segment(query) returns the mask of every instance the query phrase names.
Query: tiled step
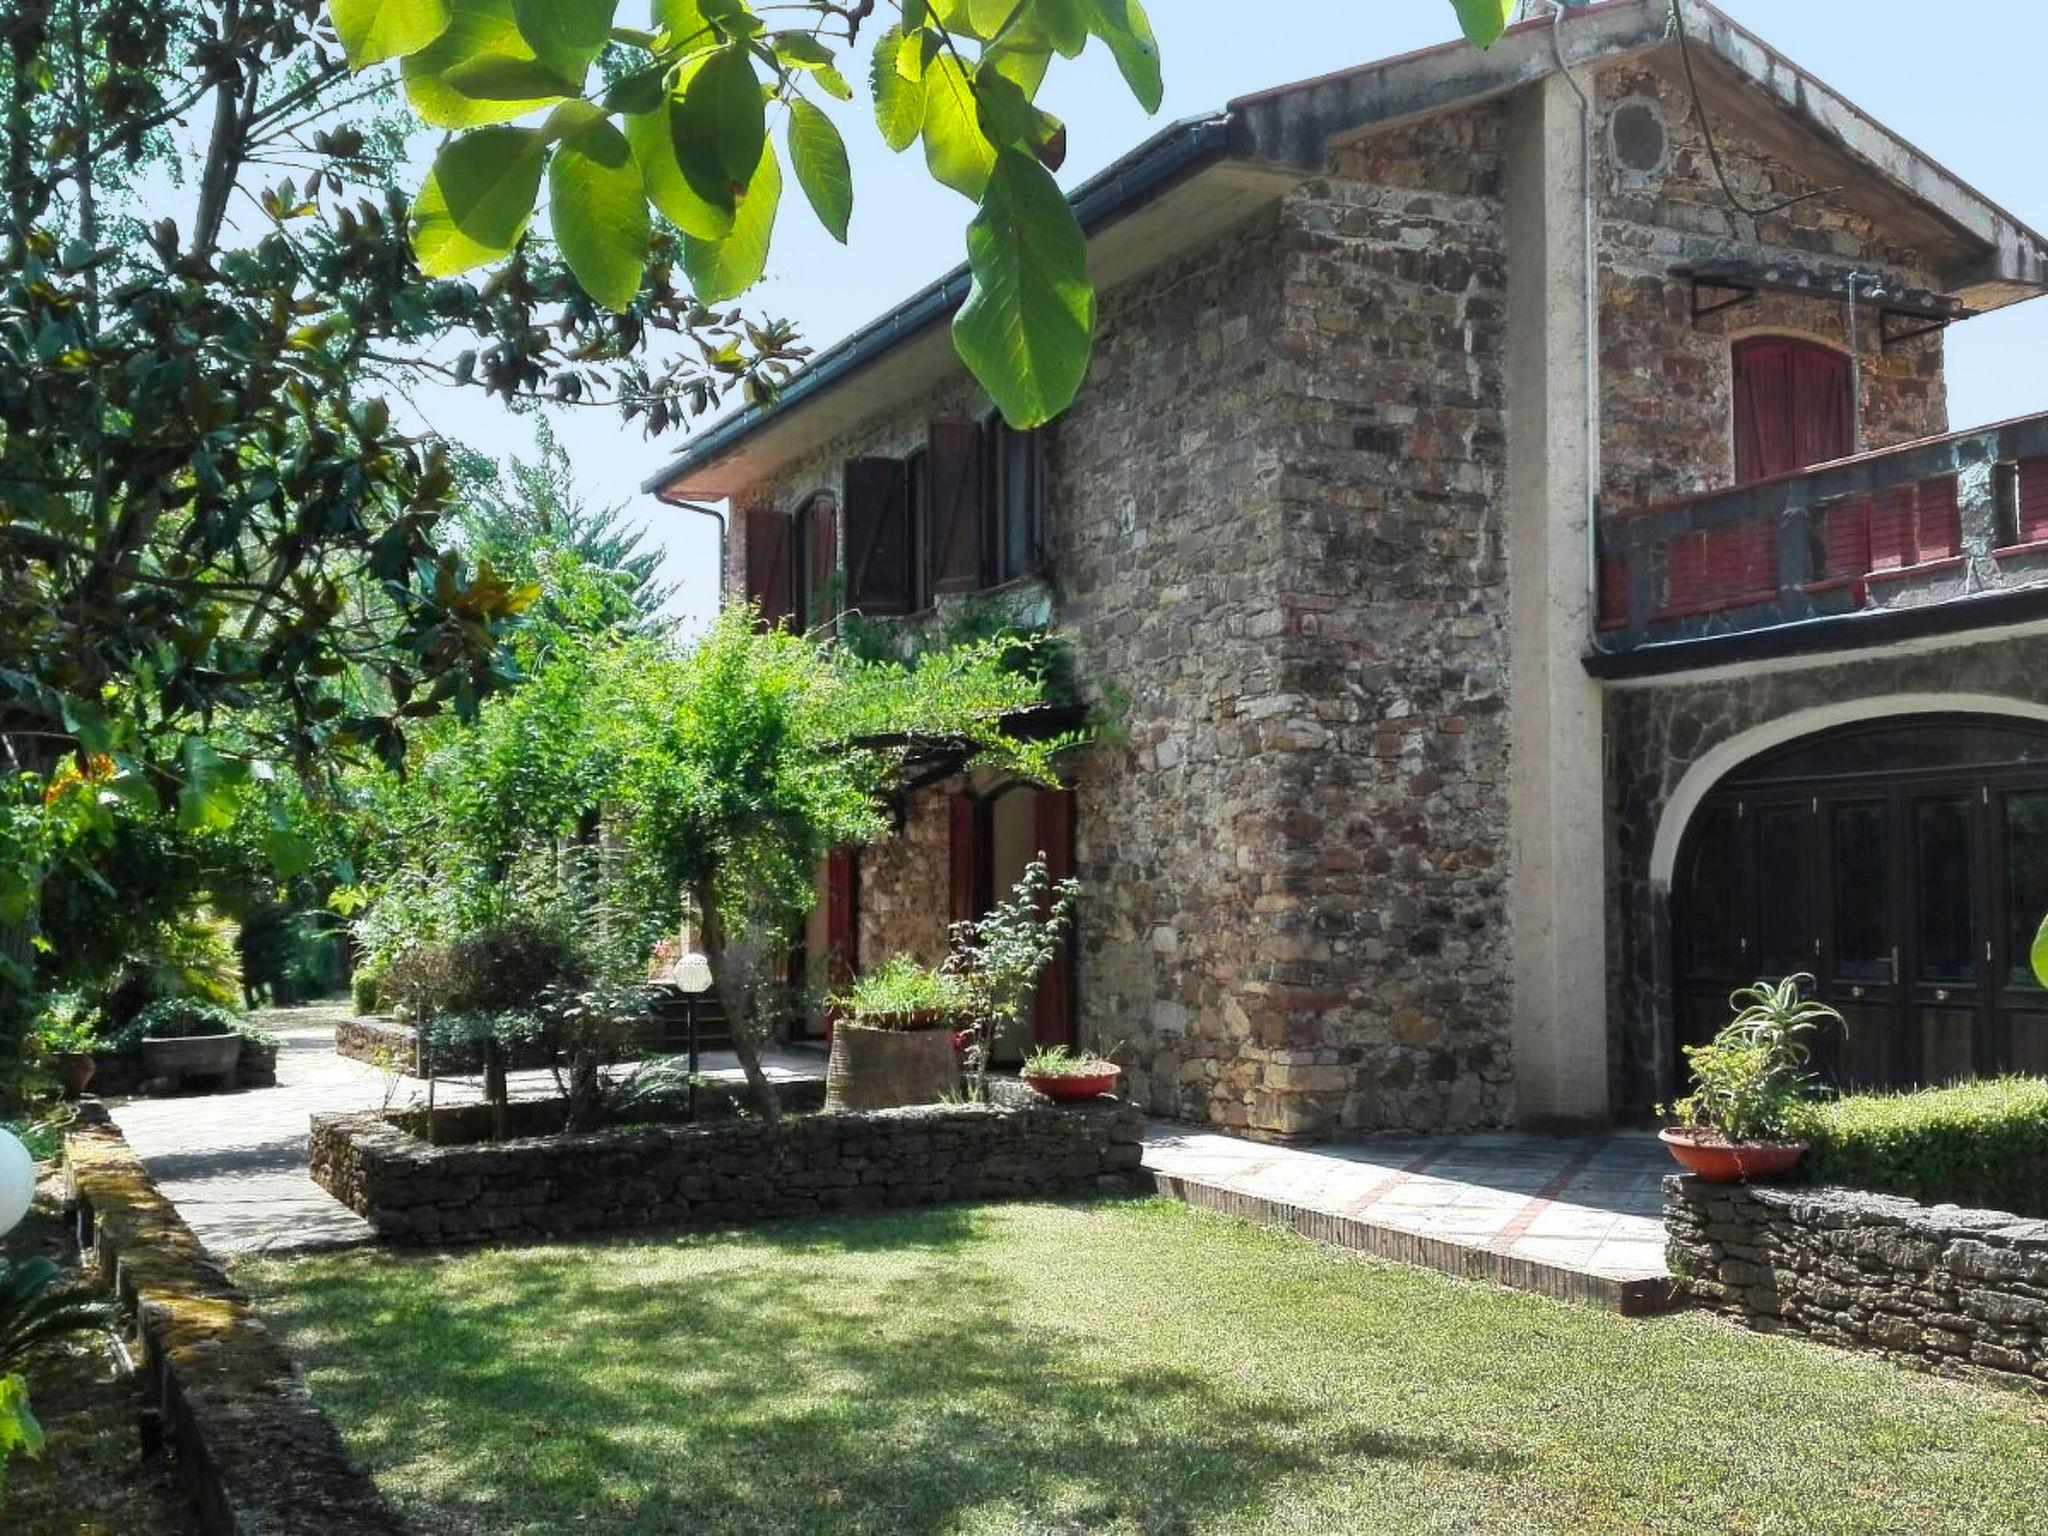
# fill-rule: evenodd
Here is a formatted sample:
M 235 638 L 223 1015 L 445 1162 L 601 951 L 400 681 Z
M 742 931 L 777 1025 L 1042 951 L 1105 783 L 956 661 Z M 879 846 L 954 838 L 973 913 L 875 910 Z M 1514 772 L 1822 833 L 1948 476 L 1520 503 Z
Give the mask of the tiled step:
M 1666 1310 L 1674 1300 L 1663 1260 L 1655 1190 L 1665 1168 L 1654 1142 L 1642 1137 L 1547 1138 L 1501 1133 L 1313 1149 L 1283 1148 L 1161 1124 L 1148 1135 L 1146 1170 L 1158 1191 L 1196 1206 L 1291 1230 L 1332 1246 L 1636 1315 Z

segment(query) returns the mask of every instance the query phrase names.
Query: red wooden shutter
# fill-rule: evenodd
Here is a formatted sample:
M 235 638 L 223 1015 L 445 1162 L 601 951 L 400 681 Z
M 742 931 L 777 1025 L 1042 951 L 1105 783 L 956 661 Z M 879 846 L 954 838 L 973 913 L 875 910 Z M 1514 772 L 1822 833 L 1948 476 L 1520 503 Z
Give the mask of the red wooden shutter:
M 865 458 L 847 461 L 844 470 L 846 505 L 847 571 L 846 599 L 849 606 L 869 615 L 905 614 L 915 607 L 912 528 L 906 464 L 895 459 Z
M 2017 486 L 2018 502 L 2016 524 L 2020 544 L 2048 540 L 2048 457 L 2038 457 L 2020 462 L 2017 468 Z
M 848 984 L 857 972 L 859 963 L 857 887 L 857 849 L 842 846 L 828 854 L 826 870 L 826 910 L 827 978 L 832 987 L 839 988 Z
M 1785 338 L 1769 337 L 1738 343 L 1733 352 L 1736 480 L 1741 484 L 1789 473 L 1852 453 L 1854 438 L 1847 357 L 1821 345 Z
M 973 422 L 933 422 L 928 428 L 928 454 L 931 512 L 929 583 L 934 592 L 976 591 L 983 583 L 983 538 L 986 515 L 986 486 L 982 429 Z
M 771 628 L 787 622 L 793 615 L 793 566 L 791 548 L 791 519 L 773 508 L 750 509 L 745 515 L 745 589 L 748 599 L 758 607 L 763 625 Z
M 949 914 L 952 922 L 968 921 L 979 915 L 977 877 L 980 861 L 978 830 L 979 817 L 976 797 L 962 791 L 951 796 L 949 807 Z
M 1070 926 L 1055 957 L 1040 978 L 1035 1009 L 1034 1042 L 1040 1046 L 1071 1045 L 1075 1042 L 1075 934 Z M 1054 883 L 1072 876 L 1075 863 L 1075 795 L 1070 789 L 1038 790 L 1034 804 L 1035 829 L 1038 849 L 1045 857 L 1048 873 Z

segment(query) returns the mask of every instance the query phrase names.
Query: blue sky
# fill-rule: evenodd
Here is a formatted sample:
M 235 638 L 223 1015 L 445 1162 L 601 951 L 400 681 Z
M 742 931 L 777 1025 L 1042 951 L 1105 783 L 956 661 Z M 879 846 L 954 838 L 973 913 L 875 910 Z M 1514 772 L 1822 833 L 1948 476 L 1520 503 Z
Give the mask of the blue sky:
M 2033 0 L 1762 0 L 1721 0 L 1722 9 L 2022 220 L 2048 230 L 2048 189 L 2035 130 L 2041 59 L 2048 54 L 2048 6 Z M 1165 63 L 1166 98 L 1156 119 L 1138 109 L 1099 46 L 1070 65 L 1057 62 L 1043 101 L 1070 124 L 1070 157 L 1062 179 L 1071 186 L 1174 118 L 1217 110 L 1233 96 L 1443 41 L 1454 29 L 1447 0 L 1291 0 L 1262 8 L 1263 24 L 1246 24 L 1239 5 L 1221 0 L 1150 0 Z M 840 117 L 853 160 L 857 199 L 849 247 L 838 247 L 816 224 L 799 200 L 787 201 L 766 281 L 748 307 L 794 320 L 811 343 L 822 347 L 959 262 L 968 204 L 928 179 L 919 158 L 892 156 L 867 120 L 851 106 Z M 680 435 L 650 443 L 606 411 L 565 411 L 557 429 L 571 448 L 582 484 L 599 500 L 627 502 L 668 550 L 669 579 L 683 583 L 677 606 L 699 616 L 715 603 L 715 537 L 709 520 L 664 508 L 638 491 L 639 482 L 679 447 Z M 2037 301 L 1957 326 L 1948 340 L 1951 420 L 1960 427 L 2048 408 L 2037 365 L 2048 352 L 2048 301 Z M 519 451 L 528 433 L 496 404 L 471 397 L 431 404 L 436 425 L 487 451 Z

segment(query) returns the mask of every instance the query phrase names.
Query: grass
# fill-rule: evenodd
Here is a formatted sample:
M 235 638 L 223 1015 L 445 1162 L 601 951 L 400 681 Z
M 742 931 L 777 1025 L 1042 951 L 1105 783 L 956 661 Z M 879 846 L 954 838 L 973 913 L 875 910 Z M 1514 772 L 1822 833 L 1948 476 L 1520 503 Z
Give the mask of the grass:
M 390 1495 L 436 1536 L 554 1532 L 1020 1536 L 1024 1533 L 1681 1532 L 2012 1532 L 2036 1528 L 2048 1503 L 2048 1403 L 2025 1395 L 1916 1376 L 1874 1359 L 1740 1332 L 1699 1314 L 1640 1321 L 1328 1252 L 1296 1238 L 1160 1201 L 973 1207 L 785 1224 L 710 1236 L 412 1258 L 365 1254 L 254 1262 L 237 1273 L 309 1368 L 312 1388 Z

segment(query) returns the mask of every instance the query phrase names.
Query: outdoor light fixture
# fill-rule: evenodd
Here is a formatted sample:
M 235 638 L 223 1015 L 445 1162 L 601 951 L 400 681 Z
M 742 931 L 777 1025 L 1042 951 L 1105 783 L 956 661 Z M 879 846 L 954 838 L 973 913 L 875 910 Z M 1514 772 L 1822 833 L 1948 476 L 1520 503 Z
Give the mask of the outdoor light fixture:
M 0 1236 L 10 1232 L 20 1224 L 28 1212 L 35 1185 L 34 1162 L 24 1144 L 10 1132 L 0 1130 Z
M 693 996 L 700 995 L 710 990 L 713 984 L 713 976 L 708 959 L 703 953 L 693 950 L 678 958 L 669 974 L 669 979 L 678 989 Z

